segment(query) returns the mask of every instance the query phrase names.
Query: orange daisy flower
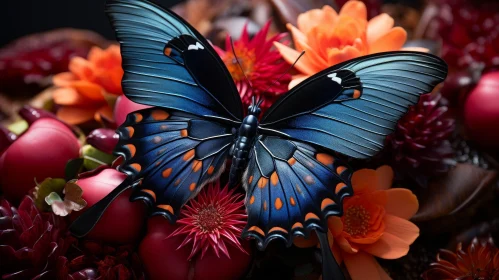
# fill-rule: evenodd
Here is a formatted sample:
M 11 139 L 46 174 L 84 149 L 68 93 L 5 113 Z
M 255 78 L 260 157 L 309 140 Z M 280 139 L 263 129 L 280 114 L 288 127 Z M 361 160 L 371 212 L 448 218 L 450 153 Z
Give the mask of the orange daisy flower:
M 408 253 L 409 247 L 419 235 L 419 228 L 408 220 L 418 211 L 418 201 L 416 197 L 410 190 L 401 188 L 391 188 L 393 177 L 393 169 L 388 166 L 383 166 L 375 170 L 365 169 L 354 172 L 352 179 L 352 184 L 354 191 L 354 196 L 344 199 L 344 213 L 342 217 L 329 217 L 328 222 L 330 242 L 332 251 L 337 261 L 345 264 L 352 280 L 382 280 L 391 279 L 374 258 L 393 259 L 400 258 Z M 300 247 L 305 247 L 318 244 L 314 236 L 308 240 L 297 238 L 294 244 Z
M 308 77 L 326 68 L 344 61 L 369 54 L 381 52 L 400 50 L 407 39 L 407 32 L 402 27 L 393 27 L 394 19 L 387 14 L 383 13 L 367 21 L 367 10 L 365 4 L 359 1 L 348 1 L 341 9 L 339 14 L 331 7 L 326 5 L 321 9 L 314 9 L 301 14 L 297 18 L 297 27 L 287 24 L 293 38 L 295 50 L 278 42 L 274 43 L 285 60 L 291 64 L 297 59 L 300 53 L 304 50 L 305 54 L 294 67 L 302 74 L 294 76 L 288 88 L 291 88 Z M 427 51 L 423 48 L 410 48 L 419 51 Z
M 106 49 L 101 49 L 97 47 L 93 47 L 88 54 L 87 59 L 80 57 L 75 57 L 71 59 L 69 66 L 70 72 L 66 72 L 55 75 L 52 82 L 58 87 L 53 94 L 53 99 L 56 104 L 61 106 L 57 112 L 58 117 L 70 124 L 77 125 L 94 119 L 99 120 L 101 116 L 111 119 L 113 115 L 111 106 L 119 95 L 123 94 L 121 84 L 121 80 L 124 73 L 121 64 L 120 48 L 116 45 L 112 45 Z

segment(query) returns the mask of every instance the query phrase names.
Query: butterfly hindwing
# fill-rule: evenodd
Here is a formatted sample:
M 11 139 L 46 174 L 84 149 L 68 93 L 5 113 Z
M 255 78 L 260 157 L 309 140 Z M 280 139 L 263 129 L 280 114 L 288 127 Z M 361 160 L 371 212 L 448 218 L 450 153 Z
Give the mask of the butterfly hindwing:
M 445 79 L 447 72 L 447 65 L 439 58 L 429 54 L 414 52 L 388 52 L 357 58 L 327 69 L 311 77 L 298 85 L 274 104 L 262 118 L 259 131 L 263 134 L 277 134 L 286 138 L 295 139 L 356 158 L 367 158 L 373 156 L 382 149 L 385 137 L 393 131 L 399 118 L 405 113 L 410 105 L 416 104 L 421 94 L 431 92 L 436 85 Z
M 332 215 L 338 216 L 342 214 L 342 202 L 345 197 L 353 194 L 350 183 L 351 171 L 339 158 L 319 151 L 310 145 L 273 136 L 263 136 L 256 143 L 252 151 L 250 162 L 242 180 L 247 192 L 246 203 L 248 214 L 248 223 L 242 236 L 251 236 L 259 239 L 259 247 L 266 247 L 269 241 L 275 238 L 282 238 L 290 245 L 294 235 L 308 236 L 311 230 L 315 228 L 325 229 L 325 223 L 327 216 Z
M 205 120 L 190 114 L 162 109 L 157 107 L 141 110 L 128 115 L 126 122 L 118 130 L 120 138 L 115 154 L 124 156 L 124 161 L 119 169 L 126 173 L 132 181 L 140 181 L 132 196 L 132 200 L 141 199 L 154 207 L 153 215 L 158 214 L 164 215 L 173 221 L 178 217 L 179 209 L 191 198 L 196 195 L 207 182 L 214 180 L 222 173 L 229 150 L 234 140 L 231 129 L 217 123 Z
M 146 1 L 134 0 L 112 0 L 107 2 L 107 11 L 120 42 L 125 74 L 122 82 L 125 95 L 133 101 L 138 103 L 178 110 L 200 116 L 210 116 L 227 118 L 233 120 L 241 120 L 243 111 L 237 89 L 227 69 L 208 41 L 186 22 L 175 14 Z

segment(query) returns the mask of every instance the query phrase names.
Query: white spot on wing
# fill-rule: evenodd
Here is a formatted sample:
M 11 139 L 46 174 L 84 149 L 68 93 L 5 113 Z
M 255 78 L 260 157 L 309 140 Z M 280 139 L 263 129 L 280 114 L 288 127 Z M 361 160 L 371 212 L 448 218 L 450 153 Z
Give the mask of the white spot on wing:
M 331 73 L 333 74 L 329 74 L 328 77 L 332 79 L 331 80 L 339 84 L 340 85 L 341 85 L 342 79 L 338 77 L 337 78 L 337 73 Z
M 195 45 L 190 45 L 188 46 L 188 50 L 195 50 L 204 49 L 204 47 L 198 42 L 197 41 Z

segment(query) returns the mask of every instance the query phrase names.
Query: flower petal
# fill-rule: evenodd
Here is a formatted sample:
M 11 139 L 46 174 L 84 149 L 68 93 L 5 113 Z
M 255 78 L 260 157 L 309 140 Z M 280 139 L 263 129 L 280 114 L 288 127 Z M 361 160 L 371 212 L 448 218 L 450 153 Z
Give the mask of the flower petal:
M 301 52 L 303 49 L 302 44 L 306 43 L 307 39 L 307 38 L 299 29 L 288 23 L 286 26 L 289 31 L 291 32 L 292 38 L 294 42 L 296 50 Z
M 290 64 L 294 63 L 299 56 L 300 54 L 299 52 L 282 44 L 278 42 L 274 42 L 274 45 L 278 50 L 284 59 Z M 306 55 L 304 55 L 298 61 L 295 65 L 296 69 L 304 74 L 308 75 L 312 75 L 321 70 L 322 69 L 315 69 L 313 65 L 309 60 Z
M 75 57 L 71 59 L 68 67 L 71 73 L 72 72 L 79 79 L 88 81 L 93 79 L 94 77 L 94 73 L 93 64 L 89 61 L 81 57 Z M 96 47 L 92 48 L 95 49 Z
M 407 32 L 403 28 L 399 27 L 395 27 L 387 33 L 376 40 L 376 41 L 369 45 L 369 53 L 374 53 L 392 51 L 400 50 L 404 44 L 407 38 Z
M 419 203 L 417 198 L 410 190 L 401 188 L 388 189 L 390 190 L 385 191 L 386 195 L 386 204 L 385 206 L 386 214 L 391 214 L 399 217 L 405 219 L 410 219 L 417 211 L 419 207 Z
M 375 190 L 376 190 L 377 178 L 377 174 L 375 170 L 369 169 L 361 169 L 359 170 L 354 172 L 351 182 L 354 190 L 354 195 L 358 195 L 365 192 L 371 192 Z
M 58 88 L 53 91 L 53 98 L 55 103 L 61 105 L 84 105 L 88 104 L 92 102 L 93 101 L 87 98 L 86 98 L 78 93 L 74 88 L 68 87 L 64 87 L 62 88 Z
M 89 82 L 81 80 L 82 81 L 76 81 L 72 83 L 72 86 L 82 95 L 90 99 L 97 101 L 105 101 L 103 94 L 103 90 L 99 85 Z
M 343 258 L 341 249 L 338 246 L 333 240 L 331 248 L 333 255 L 338 264 L 342 265 L 340 264 L 343 262 Z M 328 231 L 328 238 L 330 234 Z
M 367 9 L 364 3 L 360 1 L 347 1 L 343 6 L 340 11 L 340 16 L 343 15 L 347 15 L 357 19 L 360 19 L 367 20 Z
M 64 86 L 70 86 L 73 81 L 77 80 L 77 78 L 73 73 L 69 72 L 65 72 L 61 73 L 54 75 L 52 79 L 52 83 L 57 86 L 63 87 Z
M 96 110 L 95 108 L 82 108 L 69 106 L 65 106 L 58 109 L 57 113 L 57 117 L 69 124 L 71 125 L 75 125 L 83 123 L 91 120 L 94 118 L 94 114 Z
M 367 28 L 367 40 L 368 44 L 370 44 L 374 42 L 392 29 L 394 25 L 394 20 L 392 17 L 385 13 L 373 17 L 371 20 L 369 20 Z
M 294 75 L 292 78 L 291 82 L 289 84 L 288 89 L 291 89 L 309 77 L 311 76 L 303 75 L 298 74 L 300 75 Z
M 324 6 L 322 10 L 320 9 L 313 9 L 301 14 L 297 18 L 297 25 L 299 30 L 305 33 L 307 33 L 313 28 L 319 25 L 325 24 L 324 19 L 336 18 L 337 14 L 332 8 L 328 6 Z
M 301 236 L 297 236 L 295 237 L 293 242 L 296 247 L 301 248 L 308 248 L 312 247 L 317 246 L 318 242 L 318 239 L 316 234 L 314 233 L 316 232 L 312 232 L 307 240 L 306 238 L 305 238 Z
M 430 51 L 429 49 L 422 47 L 405 47 L 401 49 L 401 50 L 405 51 L 409 51 L 422 52 L 429 53 Z
M 362 247 L 362 250 L 368 253 L 381 258 L 386 259 L 396 259 L 406 255 L 409 250 L 409 245 L 405 241 L 390 233 L 386 232 L 383 235 L 376 243 Z
M 377 190 L 386 190 L 391 188 L 393 182 L 394 174 L 393 169 L 389 166 L 387 164 L 376 169 L 376 172 L 378 181 Z
M 357 253 L 358 251 L 358 249 L 354 247 L 353 248 L 347 239 L 344 236 L 340 235 L 334 238 L 334 242 L 344 251 L 348 253 Z
M 419 235 L 420 230 L 416 225 L 409 221 L 396 216 L 387 214 L 384 219 L 385 225 L 385 232 L 389 233 L 396 236 L 408 244 L 412 244 L 416 240 Z
M 327 54 L 328 52 L 328 64 L 330 65 L 334 65 L 354 58 L 358 57 L 362 55 L 360 51 L 360 50 L 355 47 L 351 46 L 347 46 L 341 49 L 336 48 L 328 49 Z
M 340 217 L 334 216 L 330 216 L 328 219 L 328 228 L 331 232 L 333 236 L 338 236 L 343 230 L 343 224 Z
M 374 280 L 381 280 L 376 263 L 377 262 L 374 257 L 364 252 L 360 252 L 356 254 L 343 254 L 343 259 L 350 276 L 352 280 L 367 280 L 365 279 Z

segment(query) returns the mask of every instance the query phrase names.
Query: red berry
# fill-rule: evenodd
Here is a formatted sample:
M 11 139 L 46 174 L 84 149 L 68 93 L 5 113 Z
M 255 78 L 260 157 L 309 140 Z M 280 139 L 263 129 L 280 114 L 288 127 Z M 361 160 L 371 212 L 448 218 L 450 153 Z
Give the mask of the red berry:
M 58 120 L 46 118 L 42 118 L 34 122 L 25 133 L 21 135 L 18 139 L 7 148 L 0 159 L 0 186 L 6 198 L 12 201 L 19 201 L 27 194 L 29 190 L 35 187 L 35 179 L 39 182 L 43 181 L 46 177 L 59 178 L 64 178 L 66 163 L 71 159 L 79 157 L 79 153 L 80 145 L 78 140 L 67 126 Z
M 111 203 L 95 226 L 87 237 L 94 240 L 106 242 L 114 244 L 122 244 L 133 243 L 138 240 L 143 229 L 144 221 L 146 216 L 145 205 L 142 203 L 128 201 L 132 190 L 127 190 L 121 194 Z M 77 212 L 72 212 L 71 217 L 74 219 L 107 195 L 122 182 L 126 179 L 126 175 L 114 169 L 104 169 L 97 174 L 84 178 L 80 179 L 75 183 L 82 188 L 83 192 L 82 198 L 87 202 L 87 207 L 81 211 Z

